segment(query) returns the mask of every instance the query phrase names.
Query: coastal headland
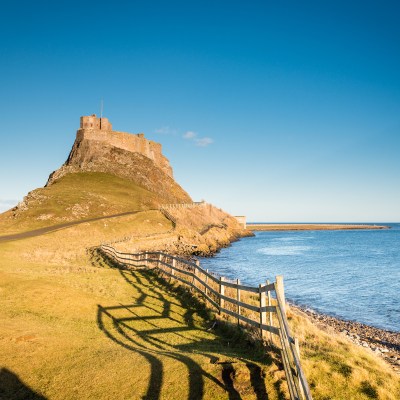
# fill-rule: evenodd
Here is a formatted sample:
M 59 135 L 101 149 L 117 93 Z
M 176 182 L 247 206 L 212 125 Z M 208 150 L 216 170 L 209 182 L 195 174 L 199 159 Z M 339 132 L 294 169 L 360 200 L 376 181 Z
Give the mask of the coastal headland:
M 305 230 L 352 230 L 375 229 L 390 229 L 390 227 L 383 225 L 352 224 L 267 224 L 247 223 L 247 229 L 253 231 L 287 231 L 298 230 L 296 231 Z
M 51 175 L 45 187 L 33 190 L 16 206 L 0 215 L 0 244 L 1 308 L 0 347 L 2 354 L 0 384 L 6 382 L 0 397 L 9 399 L 32 398 L 63 399 L 68 398 L 107 399 L 111 398 L 192 399 L 263 398 L 288 400 L 290 395 L 279 349 L 262 342 L 258 331 L 237 329 L 237 322 L 222 318 L 211 309 L 206 309 L 202 299 L 152 270 L 123 268 L 103 257 L 98 250 L 99 245 L 107 243 L 123 252 L 161 251 L 183 257 L 210 256 L 237 239 L 253 235 L 251 224 L 246 231 L 236 218 L 204 201 L 196 203 L 174 179 L 169 163 L 161 153 L 161 147 L 138 134 L 133 135 L 113 130 L 109 120 L 93 116 L 82 117 L 76 140 L 67 161 Z M 400 378 L 379 355 L 388 354 L 395 360 L 395 338 L 376 334 L 380 341 L 368 349 L 342 334 L 323 328 L 305 313 L 289 308 L 288 323 L 299 343 L 303 368 L 315 399 L 400 399 Z M 362 224 L 358 229 L 384 229 Z M 260 300 L 257 294 L 252 298 L 256 310 Z M 307 224 L 308 229 L 322 228 L 320 224 Z M 282 228 L 282 224 L 264 224 L 270 227 Z M 361 340 L 367 342 L 362 333 L 357 333 Z M 294 224 L 284 224 L 289 229 L 294 229 Z M 357 229 L 346 224 L 342 229 Z

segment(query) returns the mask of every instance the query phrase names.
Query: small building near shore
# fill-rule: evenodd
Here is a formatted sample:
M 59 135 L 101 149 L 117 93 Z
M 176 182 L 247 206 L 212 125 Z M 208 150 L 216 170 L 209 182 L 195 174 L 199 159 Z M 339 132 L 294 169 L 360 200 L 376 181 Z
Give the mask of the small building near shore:
M 246 216 L 234 216 L 241 225 L 244 228 L 242 229 L 246 229 Z

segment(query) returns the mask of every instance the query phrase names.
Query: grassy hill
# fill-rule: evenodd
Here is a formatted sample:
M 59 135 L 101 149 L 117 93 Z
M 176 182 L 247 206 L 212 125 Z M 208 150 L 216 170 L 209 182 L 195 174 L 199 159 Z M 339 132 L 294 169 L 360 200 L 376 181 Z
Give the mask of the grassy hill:
M 98 172 L 73 172 L 60 177 L 50 185 L 30 192 L 19 206 L 0 215 L 0 242 L 3 236 L 45 228 L 63 229 L 74 223 L 89 221 L 96 218 L 106 218 L 128 212 L 135 212 L 158 209 L 160 204 L 167 203 L 170 198 L 161 194 L 150 191 L 132 181 L 108 173 Z M 141 234 L 135 235 L 129 234 L 133 239 L 125 244 L 129 247 L 136 247 L 140 242 L 140 248 L 148 248 L 169 250 L 174 252 L 191 253 L 195 244 L 198 254 L 210 254 L 227 245 L 238 237 L 247 233 L 240 228 L 235 218 L 221 210 L 208 204 L 204 206 L 169 210 L 176 222 L 175 231 L 168 234 L 161 234 L 155 229 L 155 236 L 149 237 Z M 137 229 L 132 225 L 132 232 Z M 121 238 L 115 236 L 114 240 Z
M 138 211 L 156 208 L 163 202 L 163 197 L 147 190 L 133 182 L 110 174 L 98 172 L 78 172 L 65 175 L 51 185 L 43 188 L 37 189 L 29 193 L 22 205 L 14 209 L 0 215 L 0 229 L 3 234 L 23 231 L 66 222 L 110 215 L 131 211 Z

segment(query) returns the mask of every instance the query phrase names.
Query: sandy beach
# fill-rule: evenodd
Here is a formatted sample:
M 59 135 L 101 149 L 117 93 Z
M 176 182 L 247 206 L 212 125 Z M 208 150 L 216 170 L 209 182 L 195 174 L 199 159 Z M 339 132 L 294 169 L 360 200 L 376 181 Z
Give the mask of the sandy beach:
M 302 230 L 350 230 L 373 229 L 390 229 L 388 226 L 382 225 L 351 224 L 255 224 L 247 223 L 247 229 L 253 231 L 279 231 Z

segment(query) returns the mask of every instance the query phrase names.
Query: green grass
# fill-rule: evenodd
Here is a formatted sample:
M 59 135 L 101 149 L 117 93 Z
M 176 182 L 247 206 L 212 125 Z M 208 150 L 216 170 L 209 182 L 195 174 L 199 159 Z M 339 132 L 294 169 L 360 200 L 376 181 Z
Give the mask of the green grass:
M 16 218 L 12 218 L 13 211 L 0 215 L 0 230 L 2 234 L 21 232 L 46 226 L 58 224 L 69 221 L 84 219 L 121 213 L 131 211 L 145 210 L 157 207 L 158 201 L 156 195 L 130 181 L 109 174 L 96 172 L 84 172 L 67 174 L 50 186 L 36 190 L 35 193 L 38 199 L 31 202 L 28 210 L 19 212 Z

